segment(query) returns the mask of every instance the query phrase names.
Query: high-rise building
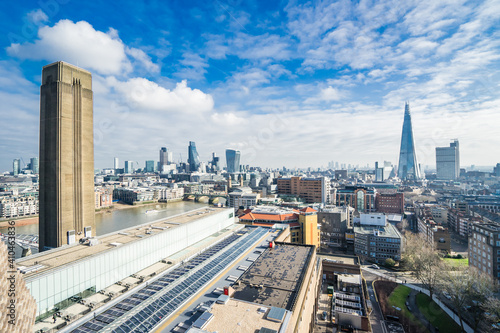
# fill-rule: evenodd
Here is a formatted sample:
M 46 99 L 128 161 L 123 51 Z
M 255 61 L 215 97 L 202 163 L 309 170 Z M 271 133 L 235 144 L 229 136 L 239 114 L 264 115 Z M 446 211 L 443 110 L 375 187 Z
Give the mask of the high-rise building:
M 240 155 L 241 155 L 239 150 L 231 149 L 226 149 L 226 156 L 227 172 L 230 173 L 235 173 L 240 171 Z
M 74 243 L 83 237 L 91 237 L 95 229 L 94 164 L 92 76 L 90 72 L 69 64 L 60 61 L 43 67 L 42 74 L 42 83 L 40 91 L 40 152 L 39 169 L 40 173 L 39 188 L 39 245 L 40 251 Z
M 405 108 L 404 119 L 402 132 L 400 152 L 398 170 L 398 177 L 403 180 L 417 180 L 421 179 L 420 167 L 418 163 L 416 154 L 411 120 L 410 107 L 408 102 L 405 102 Z
M 457 179 L 460 175 L 459 143 L 457 139 L 456 139 L 451 142 L 449 147 L 436 147 L 436 159 L 437 179 L 446 180 L 453 180 Z
M 38 157 L 34 157 L 30 159 L 30 167 L 33 174 L 38 174 L 39 172 L 39 161 Z
M 195 142 L 191 141 L 189 142 L 188 151 L 188 156 L 189 170 L 192 172 L 198 171 L 200 164 L 199 155 L 198 155 Z
M 116 156 L 114 159 L 114 168 L 115 170 L 119 168 L 119 160 Z
M 21 170 L 20 167 L 20 160 L 18 159 L 14 159 L 13 162 L 13 175 L 15 176 L 19 174 Z
M 151 173 L 156 172 L 155 164 L 156 164 L 154 160 L 147 160 L 145 164 L 145 172 Z
M 124 173 L 129 174 L 129 173 L 133 173 L 134 172 L 133 161 L 125 161 L 124 168 Z
M 213 152 L 212 155 L 212 167 L 213 171 L 219 171 L 220 169 L 220 158 L 218 156 L 217 157 L 215 152 Z
M 497 163 L 495 167 L 493 169 L 493 176 L 500 177 L 500 163 Z
M 159 164 L 160 168 L 159 169 L 160 172 L 162 172 L 166 169 L 165 168 L 164 166 L 168 165 L 169 161 L 168 156 L 169 153 L 167 148 L 166 147 L 162 147 L 160 150 L 159 155 L 159 160 L 160 158 Z

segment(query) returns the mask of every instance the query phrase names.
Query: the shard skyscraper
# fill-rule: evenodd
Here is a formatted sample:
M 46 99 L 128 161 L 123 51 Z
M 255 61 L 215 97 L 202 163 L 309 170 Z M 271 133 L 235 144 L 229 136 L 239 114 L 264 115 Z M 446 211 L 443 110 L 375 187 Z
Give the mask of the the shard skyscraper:
M 404 119 L 402 133 L 400 152 L 398 170 L 398 177 L 403 180 L 417 180 L 421 179 L 420 167 L 418 163 L 416 154 L 411 120 L 410 107 L 408 102 L 405 102 L 405 108 Z

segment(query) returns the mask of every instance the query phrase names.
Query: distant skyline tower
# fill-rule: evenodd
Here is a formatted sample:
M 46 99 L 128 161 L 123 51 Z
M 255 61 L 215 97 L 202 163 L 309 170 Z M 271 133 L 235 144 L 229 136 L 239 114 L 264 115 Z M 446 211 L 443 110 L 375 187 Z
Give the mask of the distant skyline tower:
M 20 159 L 14 159 L 13 162 L 13 175 L 16 176 L 19 174 L 21 169 L 20 168 Z
M 165 168 L 163 167 L 166 166 L 168 163 L 168 151 L 166 147 L 162 147 L 159 152 L 159 171 L 162 172 L 163 172 Z
M 188 156 L 189 170 L 192 172 L 198 171 L 200 164 L 199 156 L 197 151 L 195 142 L 191 141 L 189 142 L 188 151 Z
M 226 156 L 227 172 L 229 173 L 233 173 L 240 172 L 240 156 L 241 154 L 239 150 L 231 149 L 226 149 Z
M 119 168 L 119 160 L 116 156 L 114 159 L 114 168 L 115 170 Z
M 216 154 L 214 151 L 212 154 L 212 167 L 214 171 L 216 171 L 220 170 L 220 159 Z
M 38 157 L 34 157 L 30 159 L 30 165 L 31 169 L 34 174 L 38 174 L 39 172 L 39 161 Z
M 39 186 L 39 249 L 42 251 L 63 245 L 76 243 L 80 238 L 95 235 L 94 159 L 93 124 L 93 104 L 92 77 L 90 72 L 72 65 L 60 61 L 43 67 L 40 92 L 40 121 Z
M 156 164 L 154 160 L 146 160 L 145 165 L 145 172 L 151 173 L 156 172 L 155 164 L 156 166 Z
M 457 139 L 455 139 L 451 142 L 449 147 L 436 147 L 436 161 L 437 179 L 444 180 L 456 180 L 460 175 L 459 141 Z
M 124 173 L 129 174 L 134 172 L 133 161 L 125 161 L 124 168 Z
M 398 177 L 403 180 L 417 180 L 421 179 L 420 167 L 418 163 L 415 148 L 412 126 L 409 102 L 405 102 L 405 106 L 404 119 L 402 131 L 401 143 L 399 159 L 398 170 Z

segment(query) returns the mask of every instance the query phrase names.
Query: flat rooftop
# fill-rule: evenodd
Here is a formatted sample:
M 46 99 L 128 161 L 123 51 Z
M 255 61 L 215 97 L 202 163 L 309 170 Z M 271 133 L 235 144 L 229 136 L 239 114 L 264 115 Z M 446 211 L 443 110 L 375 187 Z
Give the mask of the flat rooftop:
M 275 248 L 268 248 L 238 280 L 233 284 L 234 291 L 233 298 L 268 306 L 272 306 L 292 311 L 296 298 L 303 281 L 303 277 L 314 250 L 313 246 L 282 243 L 276 243 Z
M 387 223 L 386 226 L 378 226 L 362 225 L 358 225 L 354 226 L 354 231 L 355 233 L 364 234 L 373 234 L 374 229 L 375 230 L 379 230 L 380 231 L 379 235 L 380 237 L 384 237 L 401 238 L 401 234 L 397 231 L 396 227 L 389 223 Z
M 47 251 L 42 252 L 35 255 L 19 259 L 16 262 L 19 269 L 28 270 L 23 278 L 30 278 L 51 269 L 58 267 L 92 256 L 97 255 L 125 244 L 137 241 L 174 228 L 182 224 L 189 223 L 201 218 L 219 213 L 226 208 L 213 208 L 211 207 L 198 209 L 174 216 L 165 218 L 112 233 L 96 237 L 99 241 L 99 244 L 92 246 L 81 244 L 77 244 L 61 247 Z M 29 268 L 35 266 L 40 267 L 29 272 Z
M 214 316 L 207 326 L 204 327 L 204 330 L 210 332 L 228 332 L 239 333 L 252 332 L 263 327 L 272 330 L 279 331 L 282 323 L 273 321 L 267 319 L 267 314 L 271 309 L 258 304 L 254 304 L 231 299 L 225 304 L 214 304 L 210 311 Z
M 358 265 L 358 257 L 356 256 L 342 255 L 331 254 L 333 255 L 322 254 L 317 256 L 326 261 L 329 262 L 341 264 Z

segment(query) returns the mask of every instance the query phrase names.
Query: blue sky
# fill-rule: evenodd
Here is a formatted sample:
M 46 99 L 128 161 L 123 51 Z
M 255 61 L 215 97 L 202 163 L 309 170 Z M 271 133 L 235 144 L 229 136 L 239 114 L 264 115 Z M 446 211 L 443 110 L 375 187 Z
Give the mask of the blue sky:
M 423 165 L 435 165 L 435 146 L 446 146 L 454 137 L 460 140 L 462 165 L 492 165 L 500 161 L 499 67 L 500 61 L 500 1 L 338 1 L 290 2 L 226 0 L 222 1 L 133 1 L 107 2 L 48 0 L 28 1 L 4 9 L 0 14 L 0 44 L 0 115 L 3 125 L 0 134 L 0 170 L 11 170 L 13 158 L 23 157 L 25 161 L 38 153 L 39 99 L 40 74 L 43 65 L 61 60 L 83 67 L 93 73 L 95 168 L 112 167 L 112 158 L 137 161 L 142 168 L 146 159 L 158 160 L 158 149 L 164 145 L 173 151 L 175 159 L 186 159 L 188 141 L 196 141 L 201 160 L 208 160 L 212 152 L 222 155 L 227 147 L 241 149 L 242 163 L 267 167 L 320 167 L 331 161 L 364 165 L 386 160 L 397 164 L 405 100 L 410 101 L 418 156 Z

